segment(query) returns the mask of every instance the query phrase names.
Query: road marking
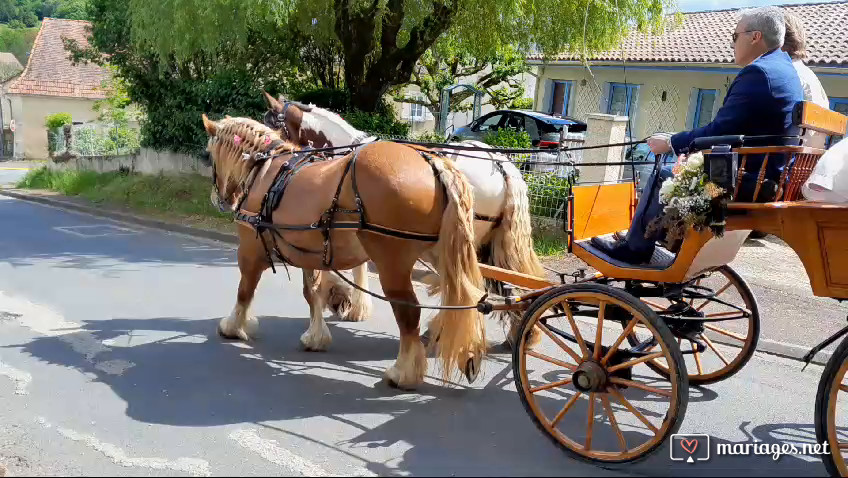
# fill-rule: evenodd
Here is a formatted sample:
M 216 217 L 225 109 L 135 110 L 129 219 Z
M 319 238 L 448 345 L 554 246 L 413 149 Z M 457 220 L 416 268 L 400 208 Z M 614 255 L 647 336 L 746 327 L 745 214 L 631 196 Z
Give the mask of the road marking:
M 142 233 L 140 231 L 108 224 L 96 224 L 94 225 L 88 225 L 53 227 L 53 229 L 62 232 L 84 238 L 89 238 L 113 236 L 118 236 L 137 235 Z M 101 230 L 100 233 L 84 232 L 87 230 L 92 230 L 96 231 Z
M 279 446 L 275 440 L 263 439 L 259 435 L 256 429 L 240 429 L 230 433 L 229 438 L 242 447 L 256 453 L 264 459 L 272 463 L 286 467 L 297 473 L 306 476 L 337 476 L 327 472 L 322 468 L 315 464 Z
M 27 387 L 32 380 L 32 376 L 27 372 L 15 368 L 1 362 L 0 363 L 0 376 L 4 376 L 10 379 L 15 385 L 15 395 L 27 395 L 28 393 Z
M 121 375 L 136 364 L 123 360 L 110 360 L 99 362 L 94 359 L 99 355 L 113 350 L 105 345 L 92 334 L 82 329 L 81 324 L 67 321 L 58 313 L 44 306 L 35 304 L 24 299 L 10 296 L 0 290 L 0 308 L 20 325 L 42 335 L 56 337 L 67 344 L 76 352 L 84 356 L 86 360 L 99 370 L 110 375 Z
M 208 461 L 202 459 L 181 457 L 174 460 L 156 457 L 152 458 L 131 458 L 122 449 L 115 445 L 102 442 L 93 436 L 84 434 L 65 428 L 57 427 L 56 431 L 65 438 L 78 442 L 104 455 L 117 465 L 125 467 L 137 467 L 158 470 L 168 470 L 188 473 L 194 476 L 211 476 L 210 468 Z M 45 418 L 39 418 L 38 421 L 46 430 L 53 427 Z
M 0 170 L 11 170 L 24 171 L 28 171 L 32 169 L 33 168 L 15 167 L 0 167 Z

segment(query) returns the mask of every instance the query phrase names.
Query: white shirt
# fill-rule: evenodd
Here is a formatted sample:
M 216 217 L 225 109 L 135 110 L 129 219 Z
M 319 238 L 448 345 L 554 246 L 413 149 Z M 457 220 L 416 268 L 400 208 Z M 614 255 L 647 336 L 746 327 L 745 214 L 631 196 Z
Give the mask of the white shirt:
M 825 91 L 815 73 L 800 60 L 793 60 L 793 64 L 800 79 L 804 94 L 804 100 L 812 102 L 826 109 L 830 109 L 829 101 Z

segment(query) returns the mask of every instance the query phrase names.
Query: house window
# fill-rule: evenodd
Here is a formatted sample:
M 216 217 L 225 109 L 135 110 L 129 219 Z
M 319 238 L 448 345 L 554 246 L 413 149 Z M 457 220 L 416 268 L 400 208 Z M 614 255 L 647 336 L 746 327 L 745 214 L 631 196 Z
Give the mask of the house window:
M 844 115 L 848 115 L 848 98 L 830 98 L 830 109 L 836 112 L 840 113 Z M 828 143 L 828 147 L 832 144 L 839 141 L 844 137 L 841 135 L 834 135 L 829 138 Z
M 718 92 L 717 90 L 707 89 L 698 89 L 697 100 L 694 113 L 693 124 L 693 128 L 699 128 L 711 122 L 713 118 L 713 110 Z
M 628 137 L 631 135 L 630 129 L 633 122 L 633 116 L 636 111 L 636 101 L 638 93 L 638 85 L 621 83 L 611 83 L 607 107 L 607 114 L 623 116 L 628 116 L 630 119 L 627 126 L 626 133 Z
M 566 116 L 568 113 L 573 82 L 571 81 L 554 81 L 553 98 L 552 100 L 551 113 Z
M 423 121 L 425 118 L 425 106 L 418 104 L 411 104 L 410 114 L 410 118 L 414 121 Z
M 607 113 L 610 114 L 625 116 L 630 116 L 635 112 L 636 106 L 635 102 L 638 89 L 638 85 L 618 83 L 610 83 L 610 92 L 608 104 Z

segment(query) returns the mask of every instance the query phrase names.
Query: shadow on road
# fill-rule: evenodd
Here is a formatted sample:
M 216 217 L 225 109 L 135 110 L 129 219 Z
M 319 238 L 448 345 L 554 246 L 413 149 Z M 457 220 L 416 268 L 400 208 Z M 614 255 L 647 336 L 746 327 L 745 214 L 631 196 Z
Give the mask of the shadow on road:
M 74 337 L 38 337 L 26 344 L 15 347 L 47 363 L 74 368 L 108 385 L 126 404 L 126 415 L 139 422 L 188 427 L 205 427 L 253 423 L 265 428 L 265 433 L 280 433 L 318 444 L 327 451 L 357 458 L 366 469 L 383 476 L 407 473 L 418 475 L 479 475 L 482 470 L 497 470 L 497 475 L 602 475 L 611 472 L 570 458 L 537 429 L 524 410 L 514 387 L 509 355 L 493 355 L 487 362 L 483 383 L 471 388 L 464 382 L 451 389 L 431 379 L 415 393 L 398 392 L 381 382 L 382 372 L 397 355 L 398 339 L 388 334 L 354 329 L 352 324 L 330 323 L 334 341 L 328 353 L 301 352 L 298 340 L 309 319 L 268 317 L 260 318 L 260 337 L 248 347 L 221 339 L 215 334 L 217 319 L 193 320 L 166 318 L 96 320 L 84 323 L 82 334 L 110 344 L 111 349 L 97 356 L 98 360 L 127 360 L 135 365 L 119 376 L 104 373 L 71 347 Z M 709 462 L 692 465 L 670 461 L 666 445 L 645 461 L 620 467 L 618 473 L 670 476 L 712 474 L 745 470 L 747 475 L 823 475 L 823 465 L 788 456 L 775 463 L 770 457 L 715 457 Z M 332 431 L 304 434 L 286 430 L 287 421 L 315 417 L 336 421 L 340 427 L 358 429 L 354 438 L 338 440 Z M 754 428 L 752 436 L 767 442 L 787 439 L 775 436 L 775 430 L 810 429 L 810 425 L 774 425 Z M 394 446 L 409 448 L 390 466 L 373 458 L 373 451 Z M 708 389 L 692 389 L 692 400 L 713 400 L 716 394 Z M 367 425 L 349 419 L 351 415 L 385 417 Z M 635 439 L 630 433 L 624 433 L 630 443 Z M 592 442 L 603 445 L 601 437 Z

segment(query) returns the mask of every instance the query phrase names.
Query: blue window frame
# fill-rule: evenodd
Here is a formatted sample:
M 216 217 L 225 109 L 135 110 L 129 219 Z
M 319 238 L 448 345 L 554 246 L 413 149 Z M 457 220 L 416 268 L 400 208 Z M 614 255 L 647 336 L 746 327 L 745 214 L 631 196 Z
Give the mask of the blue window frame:
M 628 116 L 630 120 L 628 123 L 626 134 L 630 136 L 630 127 L 633 122 L 633 116 L 636 110 L 636 99 L 639 86 L 634 84 L 618 83 L 610 83 L 609 97 L 607 103 L 607 114 L 611 114 L 624 116 Z
M 718 91 L 713 89 L 698 89 L 697 100 L 694 112 L 692 128 L 699 128 L 711 122 L 713 117 L 713 110 Z
M 607 108 L 607 114 L 614 114 L 618 115 L 629 116 L 635 111 L 636 105 L 634 104 L 636 97 L 636 93 L 639 85 L 619 83 L 610 83 L 610 91 Z
M 550 110 L 552 114 L 559 114 L 565 117 L 569 112 L 570 98 L 573 87 L 573 81 L 553 81 L 553 88 L 552 101 Z
M 838 112 L 844 115 L 848 115 L 848 98 L 830 98 L 830 109 L 834 111 Z M 834 135 L 829 137 L 827 143 L 827 147 L 834 143 L 839 141 L 844 137 L 841 135 Z

